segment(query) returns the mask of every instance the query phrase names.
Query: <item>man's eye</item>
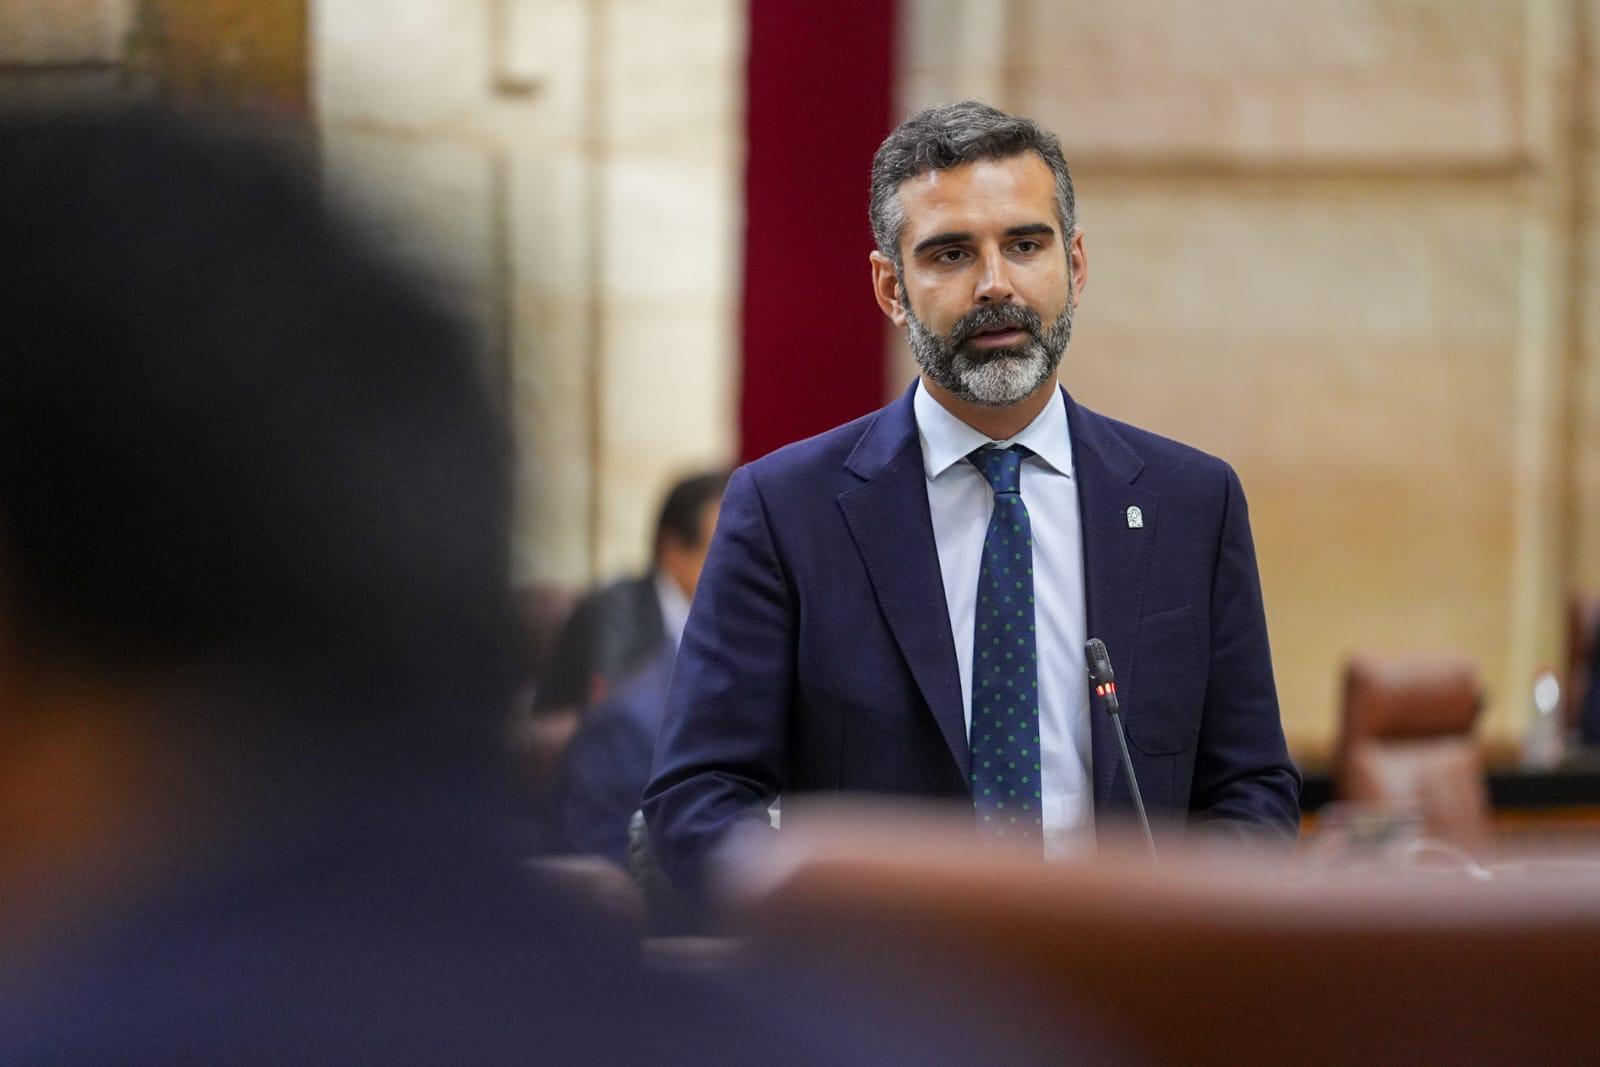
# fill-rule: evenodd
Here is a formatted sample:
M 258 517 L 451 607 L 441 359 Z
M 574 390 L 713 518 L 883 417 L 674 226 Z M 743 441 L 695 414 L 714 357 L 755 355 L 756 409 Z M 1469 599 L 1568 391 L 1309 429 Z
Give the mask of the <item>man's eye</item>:
M 960 249 L 951 248 L 939 252 L 935 257 L 935 262 L 950 263 L 954 263 L 958 262 L 965 257 L 966 253 Z
M 1040 243 L 1034 240 L 1024 240 L 1016 243 L 1013 247 L 1014 250 L 1024 254 L 1029 254 L 1039 249 Z

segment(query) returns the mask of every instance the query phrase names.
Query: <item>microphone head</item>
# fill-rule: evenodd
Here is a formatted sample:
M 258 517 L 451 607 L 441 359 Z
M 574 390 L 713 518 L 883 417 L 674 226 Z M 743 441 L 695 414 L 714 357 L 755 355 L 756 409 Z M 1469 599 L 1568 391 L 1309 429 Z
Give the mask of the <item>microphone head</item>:
M 1086 666 L 1091 682 L 1096 685 L 1109 684 L 1114 682 L 1114 675 L 1105 644 L 1101 639 L 1092 638 L 1086 642 L 1085 649 Z

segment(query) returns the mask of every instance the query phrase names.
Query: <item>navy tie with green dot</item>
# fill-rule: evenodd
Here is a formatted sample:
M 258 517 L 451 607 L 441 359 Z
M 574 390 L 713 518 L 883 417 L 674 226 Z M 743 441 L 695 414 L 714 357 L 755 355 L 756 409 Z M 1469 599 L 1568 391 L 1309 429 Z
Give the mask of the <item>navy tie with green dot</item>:
M 1028 512 L 1020 494 L 1021 461 L 1032 453 L 1019 445 L 1004 449 L 985 447 L 968 456 L 994 490 L 994 507 L 983 546 L 975 617 L 970 742 L 972 765 L 971 783 L 979 829 L 984 835 L 1042 843 L 1037 650 L 1035 627 L 1032 538 Z

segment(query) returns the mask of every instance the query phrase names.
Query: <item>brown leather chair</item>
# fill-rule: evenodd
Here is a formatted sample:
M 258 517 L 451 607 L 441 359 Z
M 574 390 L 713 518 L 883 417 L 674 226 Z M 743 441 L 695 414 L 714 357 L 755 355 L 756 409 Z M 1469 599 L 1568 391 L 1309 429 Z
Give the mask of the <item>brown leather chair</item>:
M 1491 845 L 1490 813 L 1482 763 L 1471 729 L 1483 704 L 1483 689 L 1472 660 L 1458 654 L 1441 652 L 1380 656 L 1361 653 L 1350 658 L 1344 671 L 1341 733 L 1335 767 L 1337 796 L 1342 800 L 1414 812 L 1421 818 L 1425 834 L 1482 855 Z
M 838 824 L 785 831 L 728 858 L 737 867 L 728 879 L 755 958 L 816 975 L 819 986 L 844 999 L 860 988 L 888 990 L 928 1018 L 962 1020 L 1030 1046 L 1019 1062 L 1277 1063 L 1592 1063 L 1595 1041 L 1590 1005 L 1582 994 L 1600 974 L 1600 873 L 1571 870 L 1558 876 L 1508 875 L 1485 881 L 1428 874 L 1314 881 L 1237 857 L 1164 855 L 1159 866 L 1111 855 L 1093 863 L 1049 866 L 1018 853 L 980 852 L 972 837 L 894 821 L 884 826 L 860 811 Z
M 1595 680 L 1591 676 L 1591 660 L 1597 639 L 1600 635 L 1600 593 L 1581 593 L 1575 593 L 1569 598 L 1568 609 L 1566 673 L 1562 692 L 1565 724 L 1569 731 L 1577 728 L 1579 716 Z

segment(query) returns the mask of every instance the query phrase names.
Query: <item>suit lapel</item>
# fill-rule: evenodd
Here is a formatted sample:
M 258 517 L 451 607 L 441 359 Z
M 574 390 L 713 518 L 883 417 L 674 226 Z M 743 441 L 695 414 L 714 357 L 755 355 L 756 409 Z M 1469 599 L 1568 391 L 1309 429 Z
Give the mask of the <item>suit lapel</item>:
M 1067 396 L 1068 419 L 1074 445 L 1073 468 L 1078 484 L 1084 563 L 1087 635 L 1105 641 L 1122 692 L 1130 692 L 1135 665 L 1135 643 L 1149 561 L 1159 519 L 1157 495 L 1133 485 L 1144 465 L 1106 418 L 1079 407 Z M 1120 770 L 1120 756 L 1112 724 L 1098 707 L 1091 705 L 1091 733 L 1096 807 L 1103 810 Z M 1142 526 L 1130 525 L 1129 507 L 1138 507 Z M 1124 713 L 1138 713 L 1131 700 L 1124 703 Z
M 877 601 L 923 697 L 932 712 L 965 783 L 970 780 L 970 756 L 958 668 L 941 578 L 921 454 L 917 440 L 910 392 L 882 411 L 854 450 L 846 466 L 867 481 L 837 497 L 848 527 L 866 566 Z

